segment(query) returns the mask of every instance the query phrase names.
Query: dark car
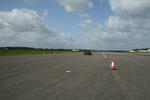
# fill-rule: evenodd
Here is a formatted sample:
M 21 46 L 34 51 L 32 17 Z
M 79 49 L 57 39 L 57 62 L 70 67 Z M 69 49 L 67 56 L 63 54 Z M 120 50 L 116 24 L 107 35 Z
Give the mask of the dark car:
M 85 50 L 84 55 L 92 55 L 92 52 L 90 51 L 86 51 Z

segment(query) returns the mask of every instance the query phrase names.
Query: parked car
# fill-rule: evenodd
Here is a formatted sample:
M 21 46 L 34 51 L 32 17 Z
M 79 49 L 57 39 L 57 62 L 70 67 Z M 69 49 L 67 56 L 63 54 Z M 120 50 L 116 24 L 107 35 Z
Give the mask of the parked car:
M 90 51 L 86 51 L 85 50 L 84 55 L 92 55 L 92 52 Z

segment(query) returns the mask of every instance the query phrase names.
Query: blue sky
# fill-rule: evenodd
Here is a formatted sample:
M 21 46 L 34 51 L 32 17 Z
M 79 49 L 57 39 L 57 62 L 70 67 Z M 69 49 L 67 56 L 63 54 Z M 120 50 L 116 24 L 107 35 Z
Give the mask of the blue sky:
M 1 40 L 0 46 L 27 46 L 53 48 L 76 48 L 99 49 L 132 49 L 137 48 L 150 47 L 150 45 L 146 42 L 150 42 L 149 37 L 150 24 L 149 22 L 150 20 L 149 14 L 147 14 L 150 10 L 150 2 L 147 0 L 139 0 L 137 3 L 136 0 L 119 0 L 121 1 L 113 0 L 55 0 L 0 0 L 0 30 Z M 17 34 L 24 37 L 18 37 Z M 11 38 L 12 43 L 9 42 L 10 38 Z M 6 15 L 6 18 L 2 17 Z M 43 35 L 44 32 L 47 35 Z M 146 33 L 147 37 L 144 37 Z M 29 29 L 25 31 L 24 29 Z M 132 37 L 132 40 L 129 38 Z M 20 29 L 18 32 L 18 28 Z M 26 27 L 31 26 L 33 27 Z
M 23 0 L 12 0 L 14 1 L 6 0 L 2 0 L 0 4 L 0 10 L 5 11 L 9 11 L 15 8 L 20 9 L 29 9 L 37 11 L 40 16 L 43 16 L 43 10 L 46 9 L 47 9 L 49 14 L 45 19 L 44 17 L 44 22 L 51 28 L 58 29 L 66 33 L 76 34 L 80 34 L 78 33 L 82 32 L 82 29 L 80 29 L 79 25 L 78 25 L 82 19 L 80 18 L 78 13 L 74 12 L 69 13 L 65 11 L 65 10 L 62 5 L 61 7 L 56 0 L 37 0 L 32 0 L 28 2 L 26 2 Z M 108 3 L 108 1 L 103 1 L 101 5 L 101 2 L 97 0 L 94 0 L 93 3 L 93 5 L 96 5 L 92 8 L 90 8 L 82 12 L 88 13 L 90 16 L 92 20 L 100 22 L 102 24 L 107 20 L 110 15 L 113 15 L 113 12 L 112 12 Z

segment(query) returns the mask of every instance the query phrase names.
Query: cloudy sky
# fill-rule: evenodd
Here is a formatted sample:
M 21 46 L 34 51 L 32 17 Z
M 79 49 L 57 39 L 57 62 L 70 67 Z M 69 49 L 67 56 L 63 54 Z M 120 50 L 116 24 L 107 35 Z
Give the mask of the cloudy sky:
M 125 50 L 137 48 L 150 48 L 150 0 L 0 0 L 0 46 L 25 46 L 47 48 L 57 48 L 90 49 L 98 49 L 102 50 L 109 49 Z

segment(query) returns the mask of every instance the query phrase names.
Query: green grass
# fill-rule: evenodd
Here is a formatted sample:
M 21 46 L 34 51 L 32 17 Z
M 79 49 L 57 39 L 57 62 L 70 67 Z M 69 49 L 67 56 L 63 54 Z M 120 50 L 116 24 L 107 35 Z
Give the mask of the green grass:
M 47 54 L 60 53 L 75 53 L 72 51 L 57 51 L 43 50 L 0 50 L 0 56 L 4 56 L 13 55 L 32 55 L 43 54 Z

